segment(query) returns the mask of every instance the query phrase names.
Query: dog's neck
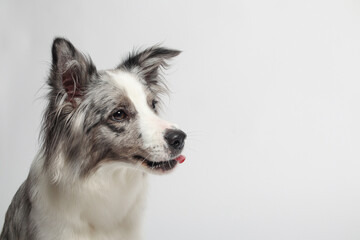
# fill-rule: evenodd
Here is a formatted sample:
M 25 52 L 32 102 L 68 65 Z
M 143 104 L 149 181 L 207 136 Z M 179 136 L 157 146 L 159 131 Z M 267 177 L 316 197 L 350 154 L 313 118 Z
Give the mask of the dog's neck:
M 61 182 L 55 184 L 50 182 L 46 174 L 40 174 L 37 180 L 38 182 L 34 191 L 34 208 L 37 208 L 33 217 L 43 225 L 41 229 L 49 229 L 49 234 L 65 235 L 60 239 L 71 239 L 76 236 L 79 239 L 138 239 L 139 230 L 146 192 L 147 184 L 147 176 L 144 172 L 134 169 L 119 166 L 119 163 L 106 163 L 98 168 L 96 172 L 89 176 L 85 179 L 76 183 L 66 183 L 66 176 L 62 177 Z M 39 171 L 35 163 L 31 171 Z

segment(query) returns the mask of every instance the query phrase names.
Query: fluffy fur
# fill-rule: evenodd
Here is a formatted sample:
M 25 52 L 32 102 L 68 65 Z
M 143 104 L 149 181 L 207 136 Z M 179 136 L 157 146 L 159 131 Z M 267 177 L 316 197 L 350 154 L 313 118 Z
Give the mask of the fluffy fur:
M 166 87 L 159 73 L 160 68 L 167 66 L 167 61 L 181 52 L 155 46 L 140 52 L 133 53 L 115 69 L 98 71 L 90 58 L 83 55 L 68 41 L 58 37 L 53 43 L 52 52 L 52 67 L 48 81 L 50 89 L 48 96 L 48 106 L 44 114 L 42 134 L 42 146 L 33 163 L 28 177 L 16 193 L 6 215 L 0 240 L 25 239 L 29 240 L 92 239 L 122 239 L 131 240 L 140 239 L 141 215 L 144 205 L 147 173 L 159 174 L 171 171 L 176 165 L 175 158 L 179 156 L 183 148 L 186 135 L 173 124 L 157 117 L 157 104 L 162 93 L 166 92 Z

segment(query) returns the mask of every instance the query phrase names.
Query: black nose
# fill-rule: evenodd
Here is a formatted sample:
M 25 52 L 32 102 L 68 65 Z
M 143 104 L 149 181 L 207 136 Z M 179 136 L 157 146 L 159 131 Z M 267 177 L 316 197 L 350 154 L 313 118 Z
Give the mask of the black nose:
M 167 130 L 164 137 L 166 141 L 171 148 L 175 150 L 181 150 L 184 146 L 184 141 L 186 137 L 186 135 L 183 131 L 179 130 L 176 130 L 171 129 Z

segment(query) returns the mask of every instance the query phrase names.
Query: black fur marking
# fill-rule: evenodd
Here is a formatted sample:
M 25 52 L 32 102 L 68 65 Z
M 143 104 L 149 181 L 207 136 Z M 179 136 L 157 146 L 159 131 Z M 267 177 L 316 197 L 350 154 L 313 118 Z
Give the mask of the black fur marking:
M 157 84 L 159 79 L 159 68 L 165 68 L 169 65 L 166 61 L 180 54 L 180 51 L 176 50 L 168 49 L 157 46 L 154 47 L 146 49 L 141 52 L 135 52 L 129 55 L 129 56 L 123 63 L 118 66 L 118 68 L 123 69 L 130 71 L 134 69 L 138 69 L 137 72 L 148 84 Z
M 72 103 L 73 106 L 76 107 L 76 103 L 75 99 L 83 96 L 87 86 L 90 76 L 96 75 L 96 68 L 92 62 L 90 58 L 85 56 L 76 50 L 76 49 L 70 42 L 65 39 L 61 38 L 56 38 L 53 43 L 52 50 L 53 77 L 54 79 L 50 78 L 50 80 L 55 80 L 56 85 L 61 89 L 65 90 L 67 96 L 67 100 Z M 61 81 L 58 81 L 59 77 Z M 61 84 L 57 83 L 60 82 Z
M 125 129 L 124 127 L 117 127 L 114 125 L 110 123 L 106 123 L 106 126 L 112 130 L 113 131 L 117 133 L 122 133 L 126 130 Z
M 68 54 L 69 53 L 71 57 L 75 57 L 76 48 L 75 50 L 75 48 L 70 42 L 63 38 L 55 38 L 53 42 L 52 49 L 52 62 L 55 67 L 58 63 L 59 57 L 59 50 L 63 45 L 69 50 Z

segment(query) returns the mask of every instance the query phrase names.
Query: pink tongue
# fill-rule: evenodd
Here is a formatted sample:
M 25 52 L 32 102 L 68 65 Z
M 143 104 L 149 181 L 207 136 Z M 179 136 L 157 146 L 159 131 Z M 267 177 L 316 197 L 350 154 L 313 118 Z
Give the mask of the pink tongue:
M 175 160 L 180 163 L 183 163 L 185 161 L 186 157 L 182 155 L 178 156 Z

